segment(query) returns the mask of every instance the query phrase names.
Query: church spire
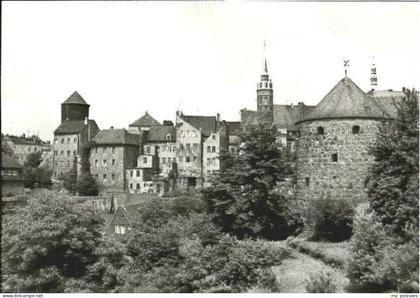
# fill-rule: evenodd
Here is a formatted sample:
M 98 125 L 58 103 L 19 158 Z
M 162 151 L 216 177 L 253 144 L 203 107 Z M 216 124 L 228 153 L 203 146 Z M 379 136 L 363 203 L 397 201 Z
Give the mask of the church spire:
M 378 83 L 377 79 L 376 66 L 374 62 L 374 55 L 373 57 L 371 71 L 370 84 L 372 89 L 378 88 Z
M 267 60 L 266 55 L 266 42 L 264 39 L 264 63 L 263 74 L 268 74 Z
M 273 103 L 273 85 L 270 77 L 268 71 L 267 61 L 266 54 L 266 43 L 264 39 L 264 59 L 263 68 L 260 81 L 257 85 L 257 112 L 263 112 L 270 116 L 269 119 L 272 123 Z

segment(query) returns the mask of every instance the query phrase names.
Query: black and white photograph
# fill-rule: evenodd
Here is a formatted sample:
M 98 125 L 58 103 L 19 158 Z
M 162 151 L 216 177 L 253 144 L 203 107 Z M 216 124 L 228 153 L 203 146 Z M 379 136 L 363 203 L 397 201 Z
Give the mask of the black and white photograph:
M 1 1 L 1 266 L 0 275 L 2 297 L 41 297 L 66 293 L 75 298 L 82 293 L 123 294 L 182 293 L 276 293 L 283 297 L 324 293 L 364 297 L 368 293 L 381 293 L 381 297 L 419 297 L 419 156 L 420 4 L 412 2 L 147 1 Z

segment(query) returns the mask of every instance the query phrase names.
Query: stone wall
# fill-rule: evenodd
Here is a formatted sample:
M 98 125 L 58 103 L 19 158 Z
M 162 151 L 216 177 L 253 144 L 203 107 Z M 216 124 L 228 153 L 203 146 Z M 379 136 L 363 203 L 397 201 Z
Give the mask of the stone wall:
M 338 120 L 316 120 L 308 122 L 304 122 L 299 125 L 300 133 L 297 150 L 297 177 L 296 198 L 305 202 L 311 199 L 329 195 L 333 198 L 341 198 L 358 202 L 365 200 L 366 196 L 364 183 L 370 166 L 373 162 L 373 156 L 368 155 L 369 147 L 374 144 L 378 127 L 379 121 L 367 119 L 340 119 Z M 359 126 L 359 133 L 353 133 L 353 127 Z M 323 128 L 325 134 L 319 134 L 318 129 L 319 127 Z M 333 154 L 337 154 L 337 162 L 333 161 Z

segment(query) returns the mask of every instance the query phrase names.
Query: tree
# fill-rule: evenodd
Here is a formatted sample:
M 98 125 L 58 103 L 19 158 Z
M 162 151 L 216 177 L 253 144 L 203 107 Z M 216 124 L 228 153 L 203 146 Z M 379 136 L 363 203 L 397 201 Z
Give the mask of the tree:
M 287 158 L 286 150 L 276 142 L 276 128 L 261 124 L 244 131 L 240 137 L 242 141 L 239 156 L 233 160 L 229 153 L 223 153 L 221 158 L 228 161 L 213 185 L 203 191 L 203 197 L 206 203 L 207 211 L 212 217 L 214 223 L 226 232 L 232 233 L 241 238 L 249 236 L 254 237 L 262 236 L 271 239 L 282 239 L 293 233 L 301 224 L 296 213 L 291 209 L 290 199 L 276 190 L 277 182 L 281 181 L 292 174 L 292 168 L 291 163 Z
M 74 200 L 44 196 L 44 197 L 29 199 L 29 204 L 21 209 L 19 213 L 10 216 L 3 222 L 2 241 L 2 251 L 3 291 L 8 292 L 64 292 L 68 282 L 82 278 L 88 271 L 88 267 L 96 262 L 99 258 L 94 253 L 100 242 L 103 219 L 96 211 L 86 206 L 79 204 Z
M 368 179 L 368 194 L 371 206 L 381 222 L 390 232 L 399 237 L 406 238 L 405 231 L 408 226 L 418 227 L 419 209 L 418 203 L 419 193 L 418 177 L 419 163 L 419 120 L 418 93 L 414 90 L 405 90 L 405 97 L 402 101 L 396 104 L 397 112 L 397 117 L 391 121 L 385 122 L 380 126 L 375 145 L 371 149 L 371 153 L 375 158 L 375 162 L 371 168 Z
M 82 147 L 81 154 L 81 163 L 80 174 L 77 180 L 76 189 L 79 195 L 86 196 L 94 196 L 98 195 L 99 190 L 96 181 L 92 176 L 90 172 L 90 164 L 89 159 L 90 155 L 90 151 L 94 145 L 94 142 L 88 142 Z
M 0 137 L 2 138 L 1 147 L 1 151 L 7 155 L 8 156 L 12 158 L 14 158 L 15 155 L 13 150 L 9 143 L 6 141 L 4 139 L 3 135 Z
M 41 152 L 35 152 L 28 155 L 24 163 L 24 167 L 23 171 L 25 180 L 24 183 L 25 187 L 33 188 L 36 187 L 50 187 L 52 183 L 51 180 L 52 171 L 44 167 L 40 166 L 42 161 Z
M 69 192 L 73 194 L 76 193 L 77 179 L 77 170 L 75 166 L 74 166 L 67 172 L 66 172 L 63 178 L 63 185 Z

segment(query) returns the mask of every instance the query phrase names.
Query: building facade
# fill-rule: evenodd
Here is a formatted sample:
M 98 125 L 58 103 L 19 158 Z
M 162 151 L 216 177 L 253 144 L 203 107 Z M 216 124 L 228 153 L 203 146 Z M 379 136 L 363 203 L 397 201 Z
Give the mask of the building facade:
M 126 169 L 135 167 L 139 153 L 139 135 L 131 134 L 125 129 L 112 129 L 101 130 L 93 140 L 94 144 L 91 149 L 89 161 L 90 163 L 90 172 L 97 182 L 101 192 L 124 192 L 127 188 L 128 179 L 126 175 Z
M 15 158 L 17 162 L 23 165 L 26 160 L 27 156 L 32 153 L 39 152 L 43 154 L 49 151 L 51 146 L 49 142 L 45 142 L 35 135 L 28 137 L 24 134 L 20 136 L 6 135 L 2 136 L 2 142 L 5 142 L 12 150 Z
M 54 131 L 53 152 L 52 156 L 53 172 L 53 178 L 59 179 L 74 166 L 78 167 L 77 162 L 83 146 L 94 138 L 99 131 L 99 128 L 94 120 L 88 119 L 89 113 L 89 106 L 77 92 L 75 92 L 61 105 L 62 115 L 62 121 L 58 128 Z
M 2 152 L 1 173 L 1 196 L 4 197 L 8 196 L 9 197 L 18 195 L 23 193 L 24 189 L 23 166 L 14 159 L 8 156 Z

